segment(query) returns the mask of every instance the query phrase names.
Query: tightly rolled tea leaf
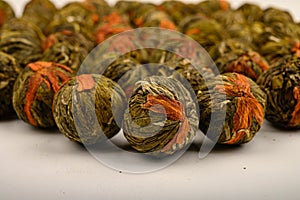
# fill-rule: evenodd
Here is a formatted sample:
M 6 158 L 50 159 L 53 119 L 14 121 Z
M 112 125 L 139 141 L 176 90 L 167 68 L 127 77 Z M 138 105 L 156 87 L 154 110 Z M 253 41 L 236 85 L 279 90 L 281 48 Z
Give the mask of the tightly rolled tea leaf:
M 153 52 L 151 59 L 152 63 L 159 63 L 161 67 L 165 66 L 169 69 L 164 69 L 164 75 L 167 76 L 171 76 L 177 80 L 186 79 L 189 83 L 196 94 L 199 90 L 200 85 L 204 84 L 205 79 L 209 79 L 215 76 L 214 72 L 210 65 L 212 61 L 208 60 L 203 60 L 206 58 L 201 57 L 201 63 L 194 63 L 200 65 L 197 67 L 193 66 L 190 60 L 182 57 L 173 52 L 159 49 Z M 193 46 L 188 44 L 188 42 L 182 43 L 183 41 L 179 39 L 173 41 L 173 43 L 168 43 L 168 45 L 163 45 L 164 49 L 168 49 L 177 50 L 175 51 L 181 53 L 184 51 L 192 56 L 198 56 L 199 59 L 201 52 L 204 52 L 200 49 L 196 50 Z
M 264 90 L 268 97 L 268 100 L 266 112 L 266 119 L 276 126 L 289 129 L 290 128 L 299 128 L 300 126 L 300 86 L 300 57 L 295 57 L 289 56 L 285 58 L 285 60 L 280 63 L 276 66 L 274 66 L 262 74 L 257 81 L 261 88 Z
M 106 39 L 116 34 L 132 29 L 127 20 L 118 13 L 116 12 L 112 12 L 112 13 L 108 15 L 103 18 L 103 22 L 98 25 L 94 34 L 96 43 L 100 44 L 102 42 Z
M 158 9 L 167 13 L 172 19 L 177 26 L 181 21 L 184 18 L 188 16 L 192 15 L 196 13 L 196 10 L 193 5 L 187 4 L 181 1 L 173 0 L 175 1 L 163 1 L 158 7 Z
M 54 118 L 61 133 L 68 137 L 71 140 L 88 145 L 96 143 L 112 137 L 118 133 L 120 129 L 118 125 L 121 125 L 125 106 L 125 96 L 123 90 L 113 81 L 101 75 L 83 74 L 71 79 L 62 86 L 56 94 L 54 98 L 53 111 Z
M 106 68 L 102 75 L 116 82 L 118 82 L 121 77 L 126 73 L 129 71 L 133 70 L 139 66 L 140 64 L 138 61 L 133 58 L 132 58 L 129 56 L 122 56 L 117 59 Z
M 231 10 L 225 11 L 220 10 L 220 11 L 215 12 L 212 16 L 217 22 L 221 24 L 224 30 L 224 32 L 226 32 L 230 38 L 241 38 L 250 43 L 252 40 L 252 35 L 251 28 L 253 24 L 252 23 L 250 27 L 246 22 L 246 21 L 244 17 L 241 13 Z
M 277 42 L 283 39 L 287 39 L 292 38 L 292 39 L 296 38 L 300 38 L 300 27 L 293 23 L 288 23 L 279 22 L 272 24 L 272 26 L 267 26 L 265 27 L 263 32 L 254 40 L 254 43 L 260 48 L 267 43 L 270 42 L 274 41 Z
M 48 24 L 49 23 L 50 23 L 54 15 L 57 10 L 54 4 L 49 0 L 30 0 L 25 6 L 23 13 L 23 17 L 24 19 L 33 23 L 41 28 L 41 30 L 44 30 Z
M 204 20 L 202 19 L 195 21 L 192 18 L 193 22 L 189 23 L 188 27 L 186 27 L 184 32 L 183 33 L 192 38 L 196 41 L 200 43 L 203 47 L 207 49 L 220 42 L 227 38 L 229 36 L 224 33 L 223 28 L 216 20 L 212 19 L 208 19 Z
M 1 52 L 0 53 L 0 119 L 2 119 L 11 115 L 14 113 L 13 107 L 12 105 L 13 87 L 16 79 L 21 70 L 21 69 L 17 62 L 15 58 L 5 53 Z
M 202 1 L 196 5 L 196 7 L 199 13 L 200 12 L 204 13 L 208 16 L 210 16 L 214 13 L 220 10 L 225 11 L 227 11 L 231 9 L 231 7 L 230 3 L 225 0 L 204 0 L 206 1 Z
M 13 92 L 13 106 L 19 118 L 25 122 L 30 124 L 36 127 L 42 127 L 46 128 L 55 126 L 55 124 L 52 113 L 52 109 L 53 95 L 57 92 L 61 85 L 71 77 L 72 71 L 71 69 L 63 65 L 55 63 L 49 62 L 35 62 L 27 65 L 24 69 L 19 75 L 14 85 Z
M 100 19 L 98 20 L 101 21 L 101 18 L 108 15 L 112 10 L 112 9 L 109 5 L 105 0 L 84 0 L 84 2 L 83 3 L 86 8 L 92 12 L 97 14 Z M 96 15 L 95 17 L 97 18 Z
M 244 17 L 241 13 L 231 10 L 225 11 L 221 10 L 212 14 L 212 18 L 213 18 L 218 22 L 221 24 L 227 29 L 227 27 L 231 26 L 235 24 L 245 24 L 246 22 L 245 18 Z
M 62 64 L 71 68 L 74 73 L 76 73 L 84 60 L 89 53 L 89 52 L 94 46 L 92 42 L 79 33 L 76 33 L 68 31 L 59 32 L 52 34 L 44 41 L 43 45 L 44 51 L 41 59 L 39 60 L 53 62 Z
M 248 50 L 246 51 L 235 51 L 229 52 L 225 54 L 221 57 L 216 60 L 215 62 L 220 72 L 220 73 L 233 72 L 239 73 L 244 75 L 250 78 L 255 81 L 256 81 L 261 74 L 269 68 L 269 65 L 267 61 L 258 53 L 252 50 Z
M 153 63 L 150 63 L 141 65 L 140 64 L 136 65 L 128 70 L 119 78 L 118 82 L 124 91 L 128 99 L 130 98 L 135 87 L 135 84 L 140 81 L 143 80 L 148 77 L 157 76 L 161 76 L 168 77 L 172 75 L 175 71 L 168 67 L 169 66 Z M 182 77 L 178 77 L 178 76 L 175 78 L 182 79 Z
M 262 20 L 263 22 L 269 25 L 272 25 L 274 23 L 278 23 L 276 22 L 283 23 L 292 23 L 294 22 L 293 18 L 289 12 L 276 8 L 272 7 L 265 9 L 263 13 Z
M 17 61 L 21 67 L 25 67 L 29 63 L 37 60 L 41 57 L 42 51 L 41 43 L 44 37 L 40 29 L 40 28 L 29 22 L 23 19 L 15 19 L 17 18 L 11 20 L 3 26 L 1 31 L 0 50 L 15 57 Z
M 244 16 L 244 18 L 247 22 L 247 23 L 251 24 L 255 22 L 260 21 L 263 16 L 263 11 L 259 5 L 250 3 L 245 3 L 239 7 L 236 11 L 240 13 Z
M 141 3 L 137 4 L 130 4 L 128 8 L 129 9 L 127 12 L 128 15 L 132 26 L 135 27 L 140 27 L 142 24 L 144 20 L 144 17 L 148 15 L 146 14 L 149 12 L 155 11 L 157 10 L 157 6 L 155 4 L 149 3 Z
M 189 27 L 189 26 L 198 21 L 205 20 L 209 19 L 210 18 L 205 15 L 200 13 L 197 13 L 197 14 L 189 16 L 186 17 L 182 19 L 178 25 L 178 30 L 179 28 L 180 32 L 185 33 Z
M 66 30 L 61 31 L 57 32 L 56 32 L 48 36 L 43 42 L 42 46 L 44 51 L 51 47 L 52 46 L 57 43 L 63 43 L 65 42 L 73 46 L 78 46 L 81 48 L 83 48 L 89 51 L 93 49 L 94 47 L 94 42 L 91 41 L 86 38 L 81 34 L 79 33 Z
M 215 45 L 211 48 L 210 48 L 208 52 L 213 60 L 216 60 L 223 57 L 227 54 L 232 52 L 241 51 L 246 51 L 251 49 L 251 44 L 243 40 L 235 38 L 229 38 Z
M 300 57 L 300 41 L 294 39 L 288 38 L 284 39 L 280 39 L 275 41 L 270 41 L 261 47 L 260 52 L 268 61 L 271 65 L 278 65 L 281 61 L 285 57 L 289 55 L 293 56 L 297 56 Z
M 148 63 L 149 55 L 148 51 L 144 47 L 141 41 L 137 41 L 134 35 L 129 32 L 129 34 L 123 33 L 114 38 L 110 38 L 96 47 L 93 51 L 90 52 L 84 64 L 84 68 L 81 68 L 80 73 L 85 73 L 102 74 L 106 69 L 109 65 L 116 61 L 127 57 L 131 57 L 140 63 L 144 63 L 144 62 Z
M 201 86 L 206 84 L 205 83 L 209 80 L 216 76 L 215 75 L 211 68 L 204 66 L 203 66 L 199 69 L 195 68 L 190 62 L 188 59 L 180 58 L 174 58 L 163 64 L 165 65 L 174 70 L 175 70 L 176 73 L 173 72 L 171 76 L 176 79 L 179 80 L 183 79 L 183 78 L 189 83 L 191 87 L 194 92 L 195 96 L 198 96 L 201 91 Z
M 137 10 L 136 8 L 142 5 L 143 3 L 139 1 L 135 1 L 119 0 L 121 1 L 117 1 L 114 7 L 115 10 L 121 14 L 132 16 L 134 12 L 138 11 Z
M 76 74 L 85 58 L 89 53 L 87 50 L 78 46 L 73 46 L 66 42 L 60 42 L 62 43 L 57 43 L 52 46 L 45 51 L 42 56 L 40 60 L 43 61 L 59 63 L 64 65 L 72 70 L 74 74 Z
M 162 11 L 155 9 L 150 9 L 145 12 L 140 14 L 137 19 L 134 20 L 135 26 L 138 27 L 158 27 L 173 30 L 177 30 L 177 28 L 175 24 L 169 16 L 168 14 Z
M 188 146 L 192 141 L 195 135 L 198 125 L 198 117 L 195 102 L 186 88 L 179 82 L 174 79 L 160 76 L 151 76 L 137 83 L 133 93 L 130 99 L 128 108 L 125 112 L 123 126 L 123 131 L 126 138 L 133 148 L 140 152 L 147 153 L 158 156 L 170 155 Z
M 93 35 L 92 33 L 96 24 L 99 22 L 99 17 L 93 10 L 89 10 L 83 3 L 79 2 L 73 2 L 66 5 L 58 11 L 55 14 L 51 23 L 49 23 L 45 30 L 46 34 L 48 35 L 59 31 L 68 30 L 73 32 L 77 32 L 82 34 L 86 37 L 91 40 L 93 40 Z
M 206 135 L 210 123 L 215 124 L 214 129 L 219 134 L 218 143 L 231 145 L 236 144 L 241 144 L 249 142 L 259 130 L 262 124 L 264 118 L 266 102 L 266 95 L 254 81 L 238 73 L 225 73 L 227 74 L 219 75 L 210 82 L 203 86 L 202 93 L 198 96 L 200 113 L 200 128 Z M 219 120 L 223 120 L 221 113 L 225 113 L 225 121 L 223 122 Z M 211 119 L 212 112 L 217 117 Z M 226 99 L 223 98 L 225 94 Z
M 0 0 L 0 28 L 8 21 L 14 18 L 15 18 L 15 14 L 14 11 L 10 5 L 11 4 L 9 4 L 5 1 L 4 0 Z

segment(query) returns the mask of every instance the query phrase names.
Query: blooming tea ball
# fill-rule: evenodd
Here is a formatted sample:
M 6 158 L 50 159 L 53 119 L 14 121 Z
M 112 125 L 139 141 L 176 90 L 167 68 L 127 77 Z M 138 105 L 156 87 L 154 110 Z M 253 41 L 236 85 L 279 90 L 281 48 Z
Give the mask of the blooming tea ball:
M 62 31 L 56 32 L 54 34 L 50 34 L 43 42 L 43 49 L 44 51 L 41 59 L 39 60 L 58 63 L 70 67 L 73 71 L 74 74 L 76 74 L 85 58 L 88 56 L 90 50 L 92 50 L 94 46 L 94 43 L 79 33 L 66 30 Z
M 244 75 L 250 78 L 255 81 L 256 81 L 259 76 L 270 67 L 269 66 L 268 62 L 257 52 L 252 50 L 236 50 L 238 51 L 233 51 L 226 53 L 221 57 L 216 60 L 215 62 L 220 72 L 220 73 L 233 72 L 239 73 Z
M 15 58 L 5 53 L 1 52 L 0 53 L 0 118 L 4 118 L 14 113 L 12 103 L 13 87 L 16 79 L 18 75 L 21 71 L 21 69 L 17 62 Z
M 111 80 L 101 75 L 95 74 L 82 74 L 74 77 L 64 84 L 56 94 L 54 98 L 53 111 L 54 118 L 61 133 L 63 134 L 71 140 L 88 145 L 96 143 L 112 137 L 119 132 L 125 106 L 125 94 L 118 84 Z
M 43 62 L 39 62 L 31 63 L 26 66 L 22 72 L 18 76 L 14 86 L 13 93 L 13 106 L 19 118 L 25 122 L 30 124 L 36 127 L 51 127 L 56 126 L 52 114 L 52 107 L 53 97 L 63 83 L 68 80 L 71 76 L 72 70 L 66 66 L 60 64 L 49 62 Z
M 179 24 L 182 19 L 188 16 L 192 15 L 196 13 L 196 9 L 195 8 L 192 4 L 188 4 L 183 1 L 173 0 L 175 1 L 163 1 L 158 7 L 158 9 L 167 13 L 172 19 L 175 23 L 175 24 Z
M 202 1 L 197 4 L 196 7 L 199 11 L 200 12 L 204 13 L 209 16 L 210 16 L 214 13 L 221 10 L 222 11 L 227 11 L 231 10 L 231 6 L 229 2 L 225 0 L 204 0 L 206 1 Z
M 132 29 L 127 18 L 123 16 L 117 12 L 113 12 L 108 15 L 103 17 L 103 18 L 102 22 L 98 25 L 94 34 L 94 37 L 97 44 L 99 44 L 106 40 L 107 39 L 112 36 Z
M 148 77 L 141 81 L 137 82 L 129 101 L 128 107 L 124 114 L 123 131 L 126 138 L 132 147 L 139 152 L 160 156 L 170 155 L 187 147 L 192 141 L 196 133 L 198 126 L 198 122 L 197 103 L 188 90 L 178 81 L 174 79 L 161 76 L 151 76 L 153 77 Z
M 300 128 L 300 57 L 289 57 L 291 56 L 285 58 L 285 61 L 283 61 L 276 66 L 272 67 L 261 75 L 257 81 L 257 82 L 265 92 L 267 94 L 268 100 L 266 112 L 266 119 L 276 126 L 284 128 Z
M 44 30 L 46 26 L 50 23 L 54 15 L 57 10 L 54 4 L 49 0 L 31 0 L 25 5 L 22 17 L 28 21 L 29 21 L 35 24 L 41 28 L 41 30 Z
M 210 139 L 216 139 L 221 144 L 227 144 L 229 145 L 246 143 L 250 141 L 260 129 L 264 118 L 266 102 L 266 95 L 255 82 L 243 75 L 236 73 L 228 73 L 217 76 L 205 85 L 203 85 L 202 93 L 198 96 L 200 113 L 200 128 L 204 134 L 208 134 L 209 125 L 213 123 L 213 130 L 216 134 Z
M 37 61 L 41 57 L 42 51 L 42 47 L 41 43 L 44 38 L 44 36 L 40 28 L 34 24 L 21 18 L 12 18 L 9 22 L 4 24 L 1 30 L 0 38 L 0 50 L 16 58 L 17 61 L 23 69 L 28 63 Z

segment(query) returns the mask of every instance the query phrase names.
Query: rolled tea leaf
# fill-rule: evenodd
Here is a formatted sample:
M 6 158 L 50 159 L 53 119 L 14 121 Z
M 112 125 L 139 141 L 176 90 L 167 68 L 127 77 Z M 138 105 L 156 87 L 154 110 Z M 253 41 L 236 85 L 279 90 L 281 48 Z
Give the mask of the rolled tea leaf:
M 266 25 L 263 30 L 259 35 L 255 37 L 253 41 L 258 48 L 258 50 L 264 46 L 266 44 L 273 41 L 277 42 L 281 40 L 290 39 L 295 39 L 300 38 L 300 28 L 297 24 L 289 22 L 283 23 L 285 22 L 277 22 L 270 25 Z
M 121 56 L 108 66 L 103 73 L 104 76 L 116 82 L 118 82 L 122 76 L 128 72 L 129 71 L 133 70 L 139 66 L 141 64 L 136 60 L 128 56 Z
M 87 51 L 91 51 L 94 47 L 94 42 L 88 39 L 81 34 L 79 33 L 66 30 L 61 31 L 57 32 L 51 34 L 44 40 L 42 45 L 43 47 L 43 51 L 47 50 L 49 48 L 55 44 L 58 43 L 63 43 L 65 42 L 70 45 L 74 46 L 78 46 L 79 48 L 83 48 L 87 50 Z
M 237 38 L 242 39 L 248 42 L 249 43 L 251 43 L 253 39 L 252 38 L 257 36 L 255 34 L 261 33 L 259 32 L 257 33 L 255 32 L 260 31 L 258 26 L 258 22 L 254 22 L 250 24 L 248 24 L 243 15 L 239 12 L 233 11 L 234 10 L 230 10 L 228 11 L 219 11 L 215 12 L 212 16 L 215 20 L 221 24 L 223 28 L 225 33 L 231 38 Z
M 206 82 L 216 76 L 215 75 L 211 68 L 202 65 L 200 69 L 195 68 L 190 62 L 188 59 L 180 58 L 174 58 L 163 64 L 165 65 L 174 70 L 175 70 L 176 73 L 173 72 L 171 76 L 176 79 L 179 80 L 184 79 L 188 82 L 192 89 L 195 95 L 196 96 L 198 96 L 200 92 L 201 94 L 201 88 L 203 84 L 204 86 Z
M 130 22 L 133 27 L 140 27 L 142 24 L 144 20 L 144 17 L 147 16 L 148 11 L 149 13 L 157 10 L 157 9 L 156 5 L 151 3 L 141 3 L 142 2 L 135 4 L 135 3 L 128 5 L 127 4 L 128 8 L 127 13 L 129 17 Z
M 163 11 L 169 15 L 175 23 L 177 25 L 179 24 L 182 19 L 188 16 L 192 15 L 196 13 L 196 10 L 194 6 L 189 4 L 185 3 L 182 1 L 172 0 L 174 1 L 163 1 L 158 7 L 159 10 Z
M 269 65 L 267 61 L 258 53 L 254 51 L 250 50 L 246 51 L 235 51 L 229 52 L 225 54 L 221 57 L 215 61 L 220 73 L 233 72 L 239 73 L 244 75 L 250 78 L 255 81 L 256 81 L 261 74 L 269 68 Z
M 185 22 L 189 25 L 184 28 L 185 29 L 183 33 L 189 36 L 202 45 L 205 49 L 209 49 L 211 47 L 227 38 L 228 38 L 228 34 L 224 33 L 222 25 L 217 22 L 216 20 L 212 19 L 200 19 L 196 20 L 192 19 L 191 18 L 192 22 Z
M 208 52 L 213 60 L 216 60 L 223 57 L 227 54 L 232 52 L 241 51 L 245 51 L 250 50 L 252 46 L 247 42 L 245 40 L 234 38 L 229 38 L 215 45 L 211 48 L 210 48 Z
M 50 23 L 54 15 L 57 10 L 54 4 L 49 0 L 30 0 L 25 6 L 22 17 L 26 20 L 31 22 L 32 23 L 33 23 L 41 28 L 41 30 L 44 30 L 48 24 L 49 23 Z
M 107 16 L 112 10 L 112 9 L 109 5 L 105 0 L 84 0 L 83 5 L 89 10 L 91 10 L 91 12 L 96 13 L 97 16 L 95 16 L 96 18 L 98 17 L 100 22 L 104 16 Z
M 225 27 L 225 29 L 229 29 L 227 28 L 235 24 L 245 24 L 246 22 L 245 18 L 244 17 L 241 13 L 231 10 L 227 10 L 227 11 L 220 10 L 220 11 L 215 12 L 212 16 L 214 19 Z
M 0 119 L 3 119 L 10 116 L 10 115 L 14 114 L 14 110 L 12 105 L 13 87 L 16 79 L 18 75 L 21 71 L 21 69 L 17 62 L 15 58 L 5 53 L 1 52 L 0 53 Z
M 151 10 L 150 10 L 140 15 L 138 19 L 135 20 L 135 25 L 138 27 L 158 27 L 173 30 L 177 30 L 177 28 L 175 24 L 169 16 L 169 15 L 162 11 L 155 9 Z
M 257 82 L 267 95 L 268 99 L 267 107 L 266 112 L 266 119 L 272 123 L 273 125 L 288 129 L 295 128 L 300 128 L 300 63 L 300 57 L 287 56 L 289 57 L 285 57 L 285 61 L 282 60 L 277 66 L 274 66 L 262 74 L 257 81 Z
M 41 43 L 44 38 L 44 36 L 40 28 L 29 22 L 23 19 L 18 19 L 16 18 L 11 20 L 3 26 L 1 31 L 0 50 L 15 57 L 17 61 L 21 67 L 25 67 L 28 63 L 36 61 L 41 57 L 42 51 L 42 47 Z
M 133 14 L 133 13 L 137 11 L 137 7 L 142 5 L 144 3 L 139 1 L 135 1 L 119 0 L 121 1 L 117 1 L 114 7 L 115 10 L 121 14 L 127 15 L 131 17 Z
M 259 5 L 250 3 L 245 3 L 241 5 L 236 11 L 242 14 L 247 22 L 247 23 L 252 24 L 254 22 L 260 21 L 263 15 L 263 11 Z
M 106 39 L 116 34 L 132 29 L 127 20 L 117 12 L 113 12 L 108 15 L 104 17 L 102 23 L 99 24 L 94 34 L 95 39 L 96 43 L 100 44 L 101 43 Z
M 273 24 L 274 23 L 280 22 L 281 23 L 293 23 L 294 21 L 292 15 L 287 11 L 272 7 L 268 7 L 270 8 L 265 9 L 263 13 L 262 20 L 265 23 L 269 25 Z
M 128 108 L 125 112 L 123 126 L 123 131 L 126 138 L 133 148 L 140 152 L 147 153 L 158 156 L 170 155 L 187 147 L 192 141 L 195 135 L 198 125 L 198 119 L 196 105 L 187 89 L 179 82 L 174 79 L 160 76 L 154 76 L 143 79 L 144 80 L 137 83 L 129 102 Z
M 88 54 L 89 53 L 86 49 L 78 47 L 79 46 L 73 46 L 65 42 L 60 42 L 62 43 L 57 43 L 52 46 L 45 51 L 42 56 L 41 61 L 54 62 L 64 65 L 72 70 L 74 74 L 76 74 L 80 67 L 82 63 Z
M 261 127 L 264 118 L 266 102 L 266 95 L 255 82 L 243 75 L 236 73 L 228 73 L 217 76 L 205 85 L 202 86 L 202 92 L 198 95 L 200 114 L 200 128 L 206 135 L 210 124 L 214 125 L 214 130 L 221 135 L 217 139 L 219 144 L 227 144 L 229 145 L 246 143 L 252 140 Z M 211 119 L 212 113 L 214 113 L 215 118 Z M 223 114 L 221 113 L 225 113 L 225 119 L 222 118 Z M 224 94 L 227 99 L 224 99 Z
M 103 141 L 114 136 L 119 132 L 125 106 L 125 96 L 123 91 L 117 83 L 101 75 L 91 74 L 82 74 L 72 78 L 61 87 L 54 97 L 53 110 L 53 115 L 60 132 L 70 139 L 70 140 L 88 145 Z
M 53 20 L 49 23 L 45 30 L 45 31 L 47 35 L 60 31 L 67 30 L 83 34 L 87 39 L 93 40 L 93 33 L 95 25 L 100 21 L 99 17 L 96 12 L 93 12 L 93 8 L 91 11 L 89 7 L 86 7 L 84 3 L 78 2 L 71 2 L 56 12 L 54 16 L 53 15 Z
M 265 57 L 272 66 L 274 65 L 275 66 L 279 64 L 284 57 L 289 56 L 295 56 L 300 57 L 300 41 L 295 39 L 289 38 L 285 38 L 287 39 L 281 39 L 273 41 L 270 41 L 263 45 L 261 49 L 260 48 L 260 53 Z
M 198 12 L 204 13 L 208 16 L 210 16 L 216 12 L 222 10 L 222 11 L 226 11 L 231 10 L 231 6 L 229 2 L 225 0 L 204 0 L 206 1 L 202 1 L 196 5 Z
M 52 113 L 52 109 L 53 95 L 57 92 L 61 85 L 71 77 L 72 71 L 69 67 L 60 64 L 49 62 L 35 62 L 27 65 L 24 69 L 19 75 L 14 85 L 13 92 L 13 106 L 19 118 L 25 122 L 33 126 L 38 127 L 42 127 L 46 128 L 55 126 L 55 124 Z
M 78 33 L 72 32 L 65 30 L 66 31 L 58 32 L 52 34 L 44 41 L 43 45 L 44 51 L 42 56 L 40 60 L 45 61 L 59 63 L 67 66 L 72 69 L 73 73 L 77 73 L 82 63 L 89 53 L 89 51 L 94 47 L 93 42 L 85 38 L 82 34 Z

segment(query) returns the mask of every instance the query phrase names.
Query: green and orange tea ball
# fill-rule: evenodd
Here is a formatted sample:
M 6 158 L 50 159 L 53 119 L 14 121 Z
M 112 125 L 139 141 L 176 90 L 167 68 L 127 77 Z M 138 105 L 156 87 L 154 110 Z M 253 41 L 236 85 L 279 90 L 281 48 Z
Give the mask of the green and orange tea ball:
M 225 73 L 227 74 L 220 75 L 216 77 L 209 82 L 205 86 L 203 85 L 202 93 L 198 96 L 200 113 L 200 129 L 204 134 L 208 134 L 210 124 L 214 124 L 214 130 L 217 134 L 212 135 L 218 143 L 230 145 L 247 143 L 252 140 L 255 135 L 260 129 L 265 115 L 266 99 L 266 95 L 254 81 L 241 74 L 235 73 Z
M 261 87 L 263 91 L 267 94 L 268 100 L 266 112 L 266 119 L 276 126 L 287 129 L 300 128 L 300 58 L 296 56 L 286 56 L 278 65 L 271 68 L 262 74 L 257 81 L 257 82 Z
M 13 106 L 19 118 L 25 122 L 33 126 L 46 128 L 55 126 L 55 122 L 52 113 L 52 104 L 54 95 L 65 81 L 72 77 L 72 70 L 68 67 L 60 64 L 49 62 L 35 62 L 27 65 L 24 69 L 19 75 L 14 85 L 13 94 Z
M 150 76 L 136 83 L 135 88 L 129 100 L 129 104 L 124 116 L 123 129 L 124 134 L 127 140 L 133 148 L 139 152 L 157 156 L 162 156 L 171 155 L 186 148 L 193 140 L 198 128 L 198 122 L 197 103 L 188 90 L 178 81 L 172 78 L 161 76 Z
M 18 64 L 15 58 L 5 53 L 1 52 L 0 53 L 0 119 L 7 117 L 13 114 L 14 112 L 12 104 L 13 88 L 15 81 L 17 77 L 21 71 L 21 67 Z
M 118 84 L 111 80 L 101 75 L 95 74 L 82 74 L 72 78 L 61 87 L 54 97 L 53 108 L 53 115 L 60 132 L 70 139 L 70 140 L 88 145 L 94 144 L 105 140 L 112 137 L 118 133 L 122 124 L 123 114 L 126 100 L 124 92 Z

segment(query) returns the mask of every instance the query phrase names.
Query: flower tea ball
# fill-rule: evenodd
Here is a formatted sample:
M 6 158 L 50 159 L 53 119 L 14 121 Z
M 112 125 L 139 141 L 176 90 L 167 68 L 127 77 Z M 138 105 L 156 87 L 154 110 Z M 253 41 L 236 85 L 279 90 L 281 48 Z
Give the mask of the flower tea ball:
M 125 105 L 125 94 L 119 85 L 113 81 L 101 75 L 95 74 L 82 74 L 74 77 L 64 84 L 56 94 L 54 98 L 53 111 L 54 118 L 61 133 L 70 139 L 70 140 L 88 145 L 96 143 L 112 137 L 118 133 L 122 122 Z
M 278 65 L 271 68 L 262 74 L 257 81 L 257 82 L 265 92 L 267 94 L 268 100 L 266 112 L 266 119 L 276 126 L 289 129 L 292 128 L 300 128 L 300 58 L 298 57 L 288 56 L 280 63 Z
M 30 124 L 36 127 L 42 127 L 46 128 L 56 126 L 52 114 L 52 109 L 53 95 L 57 92 L 61 85 L 71 77 L 72 71 L 69 67 L 60 64 L 49 62 L 35 62 L 27 65 L 22 72 L 18 76 L 14 86 L 13 93 L 13 106 L 19 118 L 25 122 Z
M 124 114 L 123 131 L 126 138 L 132 147 L 139 152 L 148 153 L 151 155 L 160 156 L 170 155 L 187 147 L 192 141 L 198 128 L 198 124 L 197 101 L 193 98 L 188 90 L 178 81 L 174 79 L 162 76 L 152 76 L 144 79 L 144 80 L 137 82 L 129 101 L 128 107 Z
M 4 118 L 14 113 L 12 103 L 13 87 L 16 79 L 18 75 L 21 71 L 21 69 L 16 60 L 14 57 L 2 52 L 0 52 L 0 118 Z
M 254 81 L 241 74 L 235 73 L 226 73 L 216 77 L 202 86 L 202 93 L 198 96 L 200 113 L 200 130 L 209 137 L 208 132 L 210 124 L 213 124 L 213 131 L 217 134 L 210 139 L 216 139 L 221 144 L 225 144 L 229 145 L 246 143 L 250 141 L 260 129 L 265 115 L 266 95 Z

